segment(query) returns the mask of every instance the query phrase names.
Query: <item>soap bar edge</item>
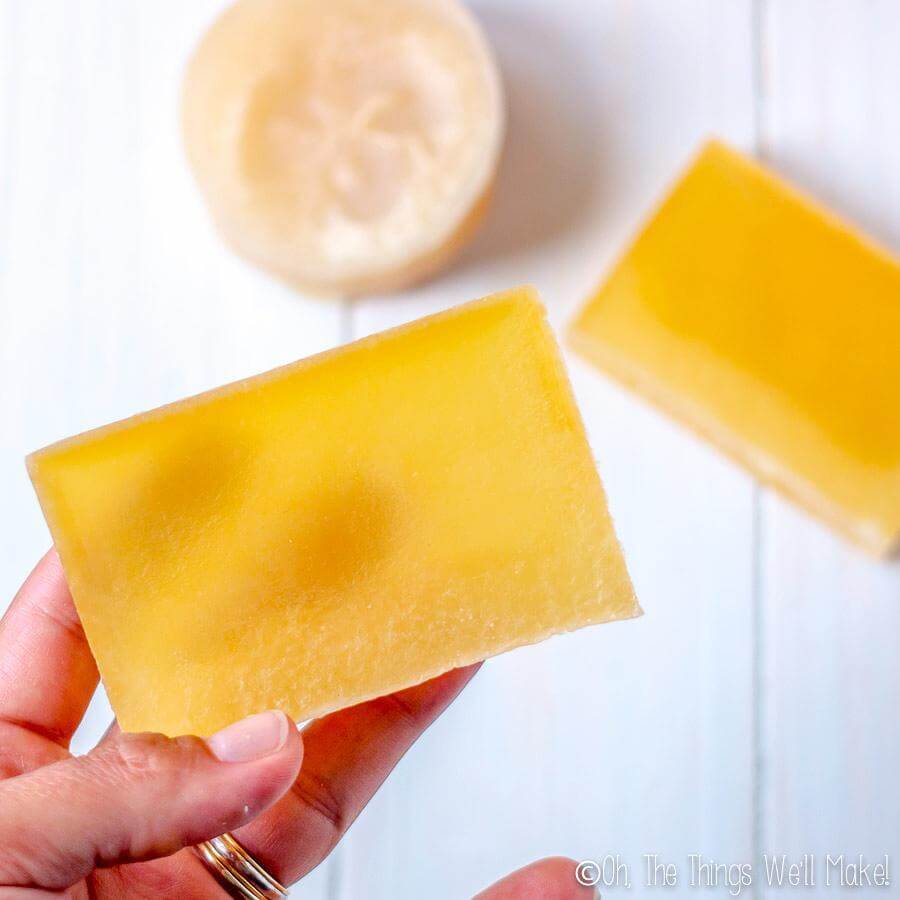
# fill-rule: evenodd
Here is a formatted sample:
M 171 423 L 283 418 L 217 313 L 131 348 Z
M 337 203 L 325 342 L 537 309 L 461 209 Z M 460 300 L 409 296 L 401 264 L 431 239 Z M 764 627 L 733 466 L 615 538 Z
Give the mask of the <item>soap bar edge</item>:
M 26 455 L 26 464 L 33 484 L 33 474 L 42 457 L 77 446 L 88 441 L 100 432 L 112 433 L 148 421 L 152 421 L 183 409 L 187 409 L 217 395 L 231 395 L 273 381 L 290 373 L 314 366 L 325 359 L 342 355 L 382 340 L 386 335 L 399 334 L 420 329 L 443 319 L 453 318 L 468 311 L 471 307 L 508 302 L 517 296 L 537 310 L 546 323 L 546 312 L 536 289 L 529 284 L 486 295 L 357 339 L 246 377 L 212 387 L 204 390 L 77 433 L 39 448 Z
M 760 483 L 775 489 L 873 558 L 880 560 L 889 559 L 900 550 L 900 535 L 886 535 L 879 526 L 868 527 L 866 522 L 833 502 L 813 486 L 807 486 L 777 459 L 772 459 L 743 440 L 733 439 L 728 429 L 719 427 L 713 416 L 707 416 L 675 393 L 668 393 L 658 380 L 647 376 L 611 350 L 577 328 L 573 322 L 566 334 L 567 344 L 581 357 L 661 414 L 669 421 L 709 443 Z M 851 519 L 857 527 L 850 526 Z

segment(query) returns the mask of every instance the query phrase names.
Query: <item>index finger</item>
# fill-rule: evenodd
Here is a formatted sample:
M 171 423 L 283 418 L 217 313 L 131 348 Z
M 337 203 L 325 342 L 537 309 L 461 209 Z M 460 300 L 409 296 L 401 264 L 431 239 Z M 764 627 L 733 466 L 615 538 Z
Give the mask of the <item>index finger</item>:
M 78 617 L 56 552 L 52 548 L 40 561 L 23 584 L 0 623 L 0 720 L 25 728 L 66 748 L 83 715 L 98 682 L 98 672 Z

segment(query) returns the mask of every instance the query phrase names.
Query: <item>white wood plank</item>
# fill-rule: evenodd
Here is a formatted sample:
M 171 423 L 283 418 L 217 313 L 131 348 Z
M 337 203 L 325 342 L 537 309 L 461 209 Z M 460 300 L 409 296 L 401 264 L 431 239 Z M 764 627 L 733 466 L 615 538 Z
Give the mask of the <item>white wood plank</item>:
M 178 126 L 178 99 L 182 65 L 221 1 L 122 3 L 118 0 L 4 0 L 0 5 L 0 339 L 0 498 L 0 610 L 49 541 L 23 466 L 26 452 L 68 434 L 333 346 L 341 337 L 341 308 L 300 297 L 237 261 L 215 238 L 184 163 Z M 90 747 L 110 719 L 104 698 L 99 694 L 74 745 L 79 751 Z M 325 897 L 331 865 L 322 868 L 293 895 L 309 898 Z
M 415 748 L 350 833 L 344 857 L 340 898 L 461 898 L 528 860 L 557 852 L 585 858 L 618 851 L 637 867 L 644 852 L 658 852 L 684 866 L 687 854 L 698 851 L 728 862 L 748 859 L 752 848 L 752 483 L 721 457 L 579 362 L 572 361 L 574 381 L 646 617 L 639 621 L 589 630 L 489 661 L 462 699 Z M 557 325 L 579 304 L 702 136 L 713 131 L 747 147 L 753 140 L 751 4 L 747 3 L 601 3 L 482 0 L 474 3 L 498 49 L 510 94 L 511 130 L 495 208 L 479 240 L 451 273 L 396 300 L 375 300 L 357 305 L 356 327 L 360 335 L 504 287 L 531 281 L 541 289 Z
M 900 564 L 871 562 L 778 497 L 767 497 L 764 504 L 765 534 L 762 571 L 764 642 L 763 844 L 775 853 L 865 854 L 871 858 L 900 848 L 900 721 L 897 716 L 900 661 L 895 646 L 900 627 Z M 776 167 L 896 251 L 900 251 L 900 117 L 898 105 L 900 6 L 890 0 L 867 2 L 794 0 L 769 4 L 763 24 L 765 96 L 762 121 L 764 153 Z M 883 889 L 860 894 L 882 895 Z
M 751 487 L 728 463 L 578 362 L 572 362 L 576 386 L 647 617 L 642 622 L 589 631 L 491 662 L 462 700 L 416 749 L 350 835 L 343 873 L 331 865 L 304 883 L 296 896 L 324 896 L 330 880 L 342 897 L 461 896 L 539 854 L 663 853 L 679 861 L 695 849 L 731 862 L 751 852 Z M 219 3 L 10 0 L 0 4 L 0 429 L 0 596 L 8 599 L 47 539 L 20 460 L 28 450 L 62 435 L 328 346 L 340 338 L 340 310 L 300 299 L 230 257 L 212 234 L 182 161 L 175 113 L 181 62 Z M 495 210 L 481 238 L 450 274 L 399 299 L 362 304 L 356 321 L 362 334 L 513 283 L 534 281 L 543 291 L 557 323 L 564 322 L 703 132 L 713 131 L 751 147 L 750 4 L 691 1 L 676 5 L 482 0 L 476 4 L 500 50 L 511 92 L 512 133 Z M 900 579 L 896 565 L 871 565 L 780 499 L 763 500 L 764 828 L 765 845 L 780 852 L 884 852 L 898 844 L 900 731 L 893 708 L 900 666 L 886 637 L 897 634 Z M 900 250 L 900 140 L 896 107 L 898 10 L 893 2 L 774 0 L 764 5 L 765 67 L 764 148 L 778 167 Z M 88 742 L 105 717 L 101 706 L 82 740 Z

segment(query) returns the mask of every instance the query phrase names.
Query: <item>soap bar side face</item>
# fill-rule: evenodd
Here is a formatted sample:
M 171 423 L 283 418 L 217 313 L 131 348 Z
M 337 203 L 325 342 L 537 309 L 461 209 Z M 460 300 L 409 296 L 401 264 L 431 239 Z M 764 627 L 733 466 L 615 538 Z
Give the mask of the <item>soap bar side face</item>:
M 405 686 L 504 650 L 591 623 L 627 618 L 639 612 L 606 508 L 602 489 L 561 362 L 541 307 L 527 291 L 487 299 L 50 447 L 30 458 L 31 472 L 115 711 L 124 729 L 204 734 L 259 708 L 279 707 L 301 720 Z
M 875 554 L 887 552 L 900 533 L 900 419 L 897 402 L 900 381 L 900 265 L 756 164 L 717 142 L 706 147 L 575 322 L 572 343 L 588 357 L 730 452 L 748 467 Z

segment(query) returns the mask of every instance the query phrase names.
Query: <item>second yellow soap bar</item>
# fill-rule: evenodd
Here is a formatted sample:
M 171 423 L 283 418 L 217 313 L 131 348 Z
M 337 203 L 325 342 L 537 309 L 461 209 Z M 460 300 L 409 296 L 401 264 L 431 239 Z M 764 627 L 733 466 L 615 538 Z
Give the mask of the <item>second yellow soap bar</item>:
M 292 365 L 62 442 L 30 456 L 29 468 L 118 720 L 124 729 L 207 734 L 255 710 L 278 707 L 300 720 L 403 687 L 464 664 L 583 625 L 630 617 L 639 613 L 577 409 L 542 308 L 530 291 L 523 290 L 485 299 Z
M 749 468 L 874 554 L 889 553 L 900 535 L 900 265 L 881 250 L 817 207 L 758 165 L 716 141 L 707 145 L 573 325 L 572 342 L 586 356 L 721 446 Z

